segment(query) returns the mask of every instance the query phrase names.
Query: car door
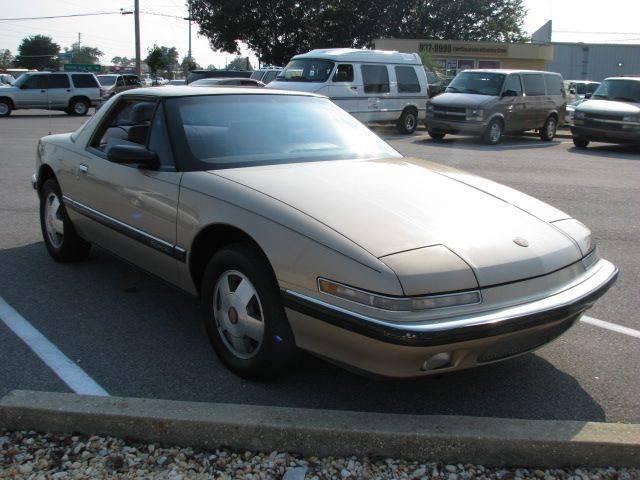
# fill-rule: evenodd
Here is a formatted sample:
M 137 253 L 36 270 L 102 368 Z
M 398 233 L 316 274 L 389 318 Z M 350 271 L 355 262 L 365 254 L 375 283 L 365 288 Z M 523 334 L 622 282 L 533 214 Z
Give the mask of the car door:
M 523 94 L 522 82 L 519 74 L 511 74 L 506 77 L 502 93 L 502 97 L 500 101 L 501 105 L 501 109 L 505 118 L 505 128 L 509 131 L 514 131 L 523 130 L 527 128 L 525 105 L 525 98 Z
M 88 239 L 152 273 L 170 281 L 174 281 L 179 261 L 184 263 L 185 253 L 176 247 L 176 221 L 181 173 L 176 169 L 168 139 L 163 108 L 155 99 L 142 97 L 132 99 L 123 98 L 112 107 L 94 133 L 87 146 L 77 172 L 77 186 L 73 190 L 72 208 L 79 210 L 84 216 L 84 221 L 76 222 L 81 233 Z M 108 158 L 109 148 L 119 144 L 143 145 L 157 153 L 160 163 L 157 169 L 142 169 L 137 166 L 112 162 Z
M 388 97 L 390 93 L 390 86 L 389 73 L 386 65 L 363 64 L 360 68 L 363 82 L 364 99 L 360 104 L 366 106 L 362 120 L 365 121 L 375 121 L 379 119 L 382 108 L 382 101 L 384 97 Z
M 48 75 L 47 92 L 49 108 L 63 108 L 68 106 L 69 96 L 71 91 L 71 87 L 68 74 L 64 73 L 54 73 Z
M 356 76 L 353 64 L 345 63 L 339 63 L 336 67 L 335 71 L 328 85 L 328 95 L 334 103 L 357 118 L 360 118 L 362 114 L 361 110 L 362 88 L 361 83 L 356 80 Z
M 48 101 L 47 98 L 47 90 L 46 90 L 48 74 L 32 74 L 20 85 L 20 91 L 16 93 L 15 102 L 17 108 L 47 108 Z
M 546 117 L 545 113 L 546 95 L 546 90 L 543 73 L 523 73 L 521 75 L 523 82 L 525 98 L 524 103 L 524 117 L 525 123 L 524 128 L 530 129 L 542 127 Z

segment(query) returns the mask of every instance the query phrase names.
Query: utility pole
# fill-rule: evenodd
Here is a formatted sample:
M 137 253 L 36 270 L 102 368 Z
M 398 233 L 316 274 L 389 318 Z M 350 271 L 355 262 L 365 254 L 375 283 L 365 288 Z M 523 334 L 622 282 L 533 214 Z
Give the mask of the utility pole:
M 134 0 L 134 14 L 135 36 L 135 42 L 136 58 L 135 65 L 136 69 L 136 73 L 140 78 L 141 74 L 141 51 L 140 38 L 139 9 L 139 0 Z
M 191 26 L 192 19 L 191 10 L 191 5 L 189 1 L 188 6 L 188 17 L 183 19 L 188 21 L 188 58 L 190 61 L 192 57 L 192 53 Z
M 78 51 L 80 50 L 81 44 L 81 34 L 82 33 L 78 32 L 78 43 L 77 41 L 78 47 Z

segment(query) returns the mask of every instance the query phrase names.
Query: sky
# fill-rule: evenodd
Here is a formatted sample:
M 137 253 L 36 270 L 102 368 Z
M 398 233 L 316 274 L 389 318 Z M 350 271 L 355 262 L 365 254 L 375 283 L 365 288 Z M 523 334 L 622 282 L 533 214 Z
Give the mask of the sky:
M 34 34 L 50 35 L 62 47 L 69 46 L 78 40 L 78 32 L 83 45 L 95 46 L 104 52 L 101 63 L 108 64 L 113 56 L 134 56 L 134 39 L 133 16 L 119 14 L 61 19 L 10 21 L 1 20 L 5 18 L 63 15 L 92 12 L 117 12 L 121 9 L 131 10 L 134 0 L 94 0 L 90 2 L 81 0 L 5 0 L 0 15 L 0 49 L 7 48 L 15 54 L 22 37 Z M 607 0 L 605 9 L 602 0 L 524 0 L 527 11 L 524 27 L 529 34 L 549 20 L 553 20 L 553 41 L 620 43 L 640 43 L 640 0 Z M 141 31 L 142 55 L 146 56 L 147 48 L 155 44 L 177 47 L 181 57 L 188 53 L 188 22 L 182 19 L 188 15 L 183 0 L 140 0 L 141 16 Z M 230 54 L 212 50 L 206 38 L 197 35 L 197 25 L 192 26 L 192 55 L 203 68 L 212 64 L 221 69 L 234 57 Z M 254 67 L 257 62 L 256 56 L 251 56 Z

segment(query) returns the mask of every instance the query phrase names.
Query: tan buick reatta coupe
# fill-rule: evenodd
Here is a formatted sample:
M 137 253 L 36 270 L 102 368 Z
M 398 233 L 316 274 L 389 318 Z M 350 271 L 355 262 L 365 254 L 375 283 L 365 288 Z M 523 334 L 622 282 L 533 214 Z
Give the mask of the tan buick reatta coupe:
M 617 267 L 598 257 L 589 229 L 565 213 L 511 188 L 435 163 L 404 157 L 328 99 L 312 94 L 271 90 L 178 87 L 170 89 L 138 89 L 117 95 L 75 133 L 47 136 L 39 142 L 33 186 L 39 194 L 42 232 L 47 249 L 55 260 L 66 262 L 83 260 L 95 244 L 199 297 L 207 333 L 221 361 L 239 375 L 250 377 L 269 376 L 281 370 L 299 348 L 355 370 L 390 377 L 413 377 L 484 365 L 532 351 L 561 335 L 616 281 Z

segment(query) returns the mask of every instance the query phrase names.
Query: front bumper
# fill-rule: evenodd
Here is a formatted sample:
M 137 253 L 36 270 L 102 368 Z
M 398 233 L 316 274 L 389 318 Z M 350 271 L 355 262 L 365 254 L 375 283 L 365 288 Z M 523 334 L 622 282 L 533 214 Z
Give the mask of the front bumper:
M 623 143 L 640 144 L 640 130 L 636 129 L 631 130 L 610 130 L 603 128 L 598 128 L 576 125 L 574 119 L 574 124 L 570 126 L 573 137 L 586 137 L 594 141 L 618 143 Z
M 528 303 L 471 315 L 420 322 L 392 322 L 369 317 L 290 290 L 283 291 L 284 304 L 298 345 L 319 355 L 360 370 L 391 377 L 408 377 L 436 373 L 424 368 L 425 361 L 433 355 L 447 353 L 451 358 L 450 364 L 436 371 L 462 369 L 509 358 L 542 346 L 557 337 L 567 329 L 613 285 L 618 275 L 617 267 L 605 260 L 600 260 L 581 277 L 579 282 L 553 295 Z
M 433 130 L 444 133 L 450 133 L 455 134 L 460 133 L 475 134 L 480 135 L 485 131 L 487 124 L 486 122 L 474 121 L 466 121 L 440 120 L 433 117 L 427 117 L 426 122 L 425 121 L 427 128 Z

